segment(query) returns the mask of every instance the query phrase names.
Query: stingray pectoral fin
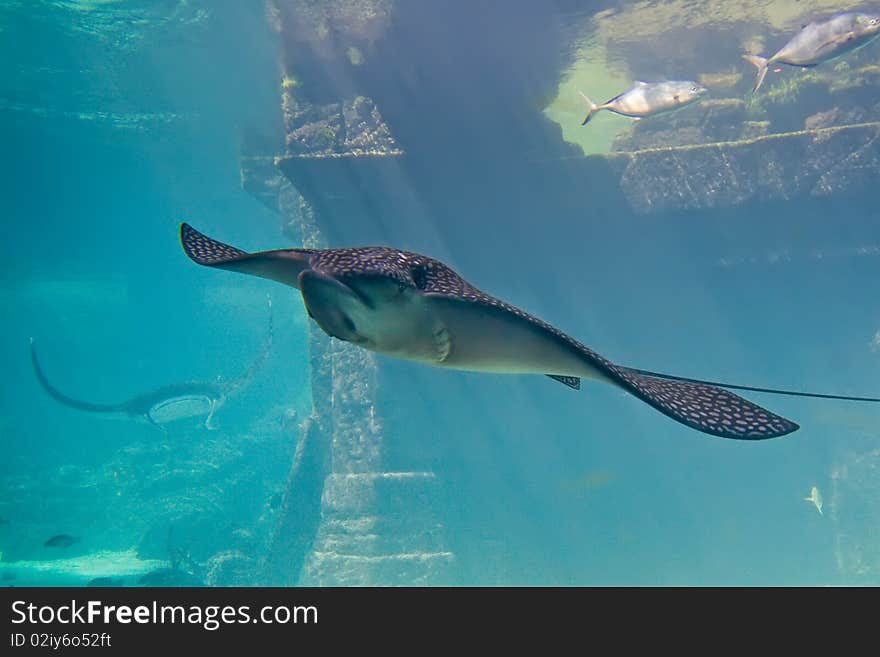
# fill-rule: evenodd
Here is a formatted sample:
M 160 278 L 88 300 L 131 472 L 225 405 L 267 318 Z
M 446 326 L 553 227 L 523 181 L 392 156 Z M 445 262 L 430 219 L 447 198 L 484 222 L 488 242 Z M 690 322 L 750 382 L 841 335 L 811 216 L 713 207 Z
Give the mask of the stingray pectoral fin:
M 452 369 L 501 373 L 544 374 L 573 388 L 579 385 L 579 377 L 605 379 L 604 374 L 589 365 L 574 346 L 577 343 L 547 324 L 506 303 L 484 296 L 474 299 L 453 297 L 443 294 L 425 293 L 426 306 L 435 317 L 438 324 L 444 326 L 449 337 L 449 347 L 441 365 Z
M 644 401 L 669 417 L 698 431 L 726 438 L 754 440 L 778 437 L 798 430 L 798 425 L 719 387 L 703 384 L 664 379 L 616 365 L 551 325 L 499 300 L 476 294 L 473 300 L 429 293 L 424 295 L 449 332 L 452 346 L 444 365 L 450 368 L 492 372 L 552 374 L 554 379 L 564 377 L 589 377 L 613 384 Z
M 310 251 L 305 249 L 282 249 L 249 253 L 206 236 L 186 223 L 180 225 L 180 240 L 185 253 L 192 260 L 198 264 L 205 266 L 233 271 L 276 281 L 292 287 L 297 287 L 300 273 L 309 267 Z
M 798 425 L 724 389 L 709 385 L 667 379 L 646 375 L 624 367 L 612 366 L 622 387 L 663 413 L 683 424 L 705 433 L 731 439 L 758 440 L 779 437 L 800 429 Z

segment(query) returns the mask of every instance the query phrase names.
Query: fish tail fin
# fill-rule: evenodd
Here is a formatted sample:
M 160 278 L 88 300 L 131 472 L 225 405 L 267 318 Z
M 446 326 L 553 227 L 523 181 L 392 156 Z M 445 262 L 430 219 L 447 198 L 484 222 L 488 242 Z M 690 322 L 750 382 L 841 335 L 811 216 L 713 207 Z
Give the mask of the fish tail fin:
M 755 82 L 753 88 L 753 93 L 757 92 L 763 82 L 768 69 L 769 60 L 758 55 L 744 54 L 743 59 L 755 66 L 757 70 Z
M 586 125 L 591 119 L 593 115 L 600 107 L 590 99 L 587 95 L 582 92 L 579 92 L 580 96 L 585 100 L 588 108 L 588 112 L 586 116 L 581 125 Z
M 683 380 L 669 379 L 659 376 L 645 374 L 640 371 L 620 366 L 612 366 L 611 370 L 619 385 L 666 415 L 685 425 L 708 434 L 730 439 L 761 440 L 783 436 L 799 429 L 798 425 L 720 387 Z
M 124 404 L 97 404 L 81 401 L 68 396 L 61 392 L 50 383 L 44 372 L 38 359 L 33 338 L 30 338 L 30 350 L 32 366 L 38 381 L 46 393 L 56 401 L 66 406 L 84 411 L 98 413 L 113 413 L 123 411 Z

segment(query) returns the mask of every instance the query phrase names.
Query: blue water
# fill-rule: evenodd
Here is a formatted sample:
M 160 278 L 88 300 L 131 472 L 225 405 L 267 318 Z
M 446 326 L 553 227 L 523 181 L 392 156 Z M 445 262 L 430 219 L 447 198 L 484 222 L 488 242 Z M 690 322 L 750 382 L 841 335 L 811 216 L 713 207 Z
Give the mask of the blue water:
M 96 576 L 116 576 L 134 586 L 145 573 L 171 567 L 208 584 L 268 583 L 256 574 L 282 515 L 298 507 L 295 499 L 279 502 L 294 477 L 340 472 L 338 453 L 328 471 L 290 473 L 312 405 L 309 321 L 297 291 L 258 279 L 195 267 L 178 247 L 178 224 L 184 220 L 217 239 L 251 250 L 299 246 L 281 231 L 279 217 L 241 188 L 239 161 L 243 133 L 278 122 L 280 43 L 261 2 L 33 2 L 0 6 L 0 211 L 6 230 L 0 248 L 3 384 L 0 388 L 0 568 L 6 584 L 83 585 Z M 687 429 L 619 390 L 587 381 L 578 393 L 543 378 L 442 371 L 378 356 L 376 410 L 383 427 L 380 467 L 385 472 L 431 472 L 435 483 L 426 501 L 390 502 L 377 532 L 399 546 L 404 516 L 429 506 L 440 536 L 430 547 L 454 555 L 433 583 L 605 585 L 880 585 L 878 429 L 880 406 L 753 394 L 746 397 L 802 425 L 791 437 L 761 442 L 723 440 Z M 464 158 L 437 167 L 461 167 L 474 186 L 444 190 L 449 207 L 425 205 L 419 215 L 353 223 L 336 216 L 326 228 L 332 246 L 381 243 L 438 256 L 479 287 L 550 322 L 617 362 L 662 372 L 769 387 L 878 397 L 880 307 L 873 282 L 880 278 L 880 234 L 874 193 L 645 216 L 614 206 L 609 191 L 573 176 L 553 184 L 568 194 L 518 206 L 516 184 L 504 199 L 480 194 L 504 186 Z M 42 392 L 31 368 L 27 340 L 33 337 L 49 379 L 68 395 L 98 402 L 124 400 L 168 382 L 234 380 L 258 356 L 267 331 L 266 293 L 273 297 L 274 337 L 270 358 L 250 385 L 218 411 L 213 432 L 197 417 L 175 422 L 164 432 L 146 423 L 112 420 L 62 407 Z M 407 583 L 404 575 L 379 572 L 341 579 L 342 583 Z M 216 565 L 233 552 L 243 565 L 237 581 L 216 576 Z M 486 111 L 520 115 L 485 82 Z M 814 485 L 824 496 L 823 515 L 803 499 Z M 43 546 L 58 533 L 79 539 L 66 549 Z M 615 119 L 598 117 L 590 129 L 613 129 Z M 880 46 L 874 45 L 863 61 L 878 62 Z M 471 214 L 445 217 L 465 204 Z M 522 146 L 536 158 L 541 143 Z M 318 582 L 333 583 L 331 566 Z

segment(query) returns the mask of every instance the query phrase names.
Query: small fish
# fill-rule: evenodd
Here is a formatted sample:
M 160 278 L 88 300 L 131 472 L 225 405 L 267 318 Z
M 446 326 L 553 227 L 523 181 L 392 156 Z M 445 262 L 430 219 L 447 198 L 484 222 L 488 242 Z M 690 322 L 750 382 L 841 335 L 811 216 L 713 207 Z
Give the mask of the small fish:
M 761 87 L 769 65 L 776 62 L 801 67 L 812 67 L 824 62 L 832 60 L 866 45 L 880 33 L 880 16 L 857 13 L 841 13 L 824 21 L 814 22 L 804 26 L 802 30 L 771 57 L 767 58 L 756 55 L 747 54 L 742 57 L 757 68 L 756 80 L 753 89 L 754 93 Z
M 707 92 L 706 88 L 693 81 L 669 81 L 648 83 L 637 80 L 634 87 L 600 105 L 596 104 L 582 92 L 579 93 L 587 103 L 589 111 L 581 125 L 586 125 L 597 111 L 608 110 L 621 115 L 639 119 L 647 116 L 670 112 L 688 105 L 698 100 Z
M 823 502 L 821 494 L 819 490 L 816 486 L 811 486 L 810 493 L 809 497 L 805 497 L 803 501 L 811 502 L 816 508 L 821 515 L 823 515 L 822 509 L 823 507 Z
M 52 547 L 65 548 L 69 547 L 80 540 L 79 538 L 64 534 L 59 534 L 48 539 L 44 544 L 45 547 Z

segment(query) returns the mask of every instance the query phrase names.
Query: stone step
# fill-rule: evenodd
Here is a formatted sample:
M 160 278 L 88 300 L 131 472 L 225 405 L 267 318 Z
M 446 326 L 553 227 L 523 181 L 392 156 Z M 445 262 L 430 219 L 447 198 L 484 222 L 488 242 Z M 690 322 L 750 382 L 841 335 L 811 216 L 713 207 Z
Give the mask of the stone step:
M 437 482 L 433 472 L 367 472 L 369 473 L 331 474 L 326 478 L 322 500 L 322 511 L 332 517 L 339 515 L 364 515 L 377 514 L 382 515 L 409 514 L 415 509 L 428 511 L 432 506 L 431 502 Z
M 411 514 L 401 517 L 376 516 L 338 517 L 325 517 L 321 525 L 315 544 L 315 550 L 356 554 L 367 556 L 378 556 L 388 553 L 423 553 L 443 551 L 445 530 L 444 526 L 433 517 L 426 517 L 419 513 Z
M 302 576 L 302 586 L 403 586 L 440 585 L 450 583 L 454 557 L 453 553 L 447 551 L 400 553 L 368 556 L 335 552 L 313 551 L 309 556 Z

